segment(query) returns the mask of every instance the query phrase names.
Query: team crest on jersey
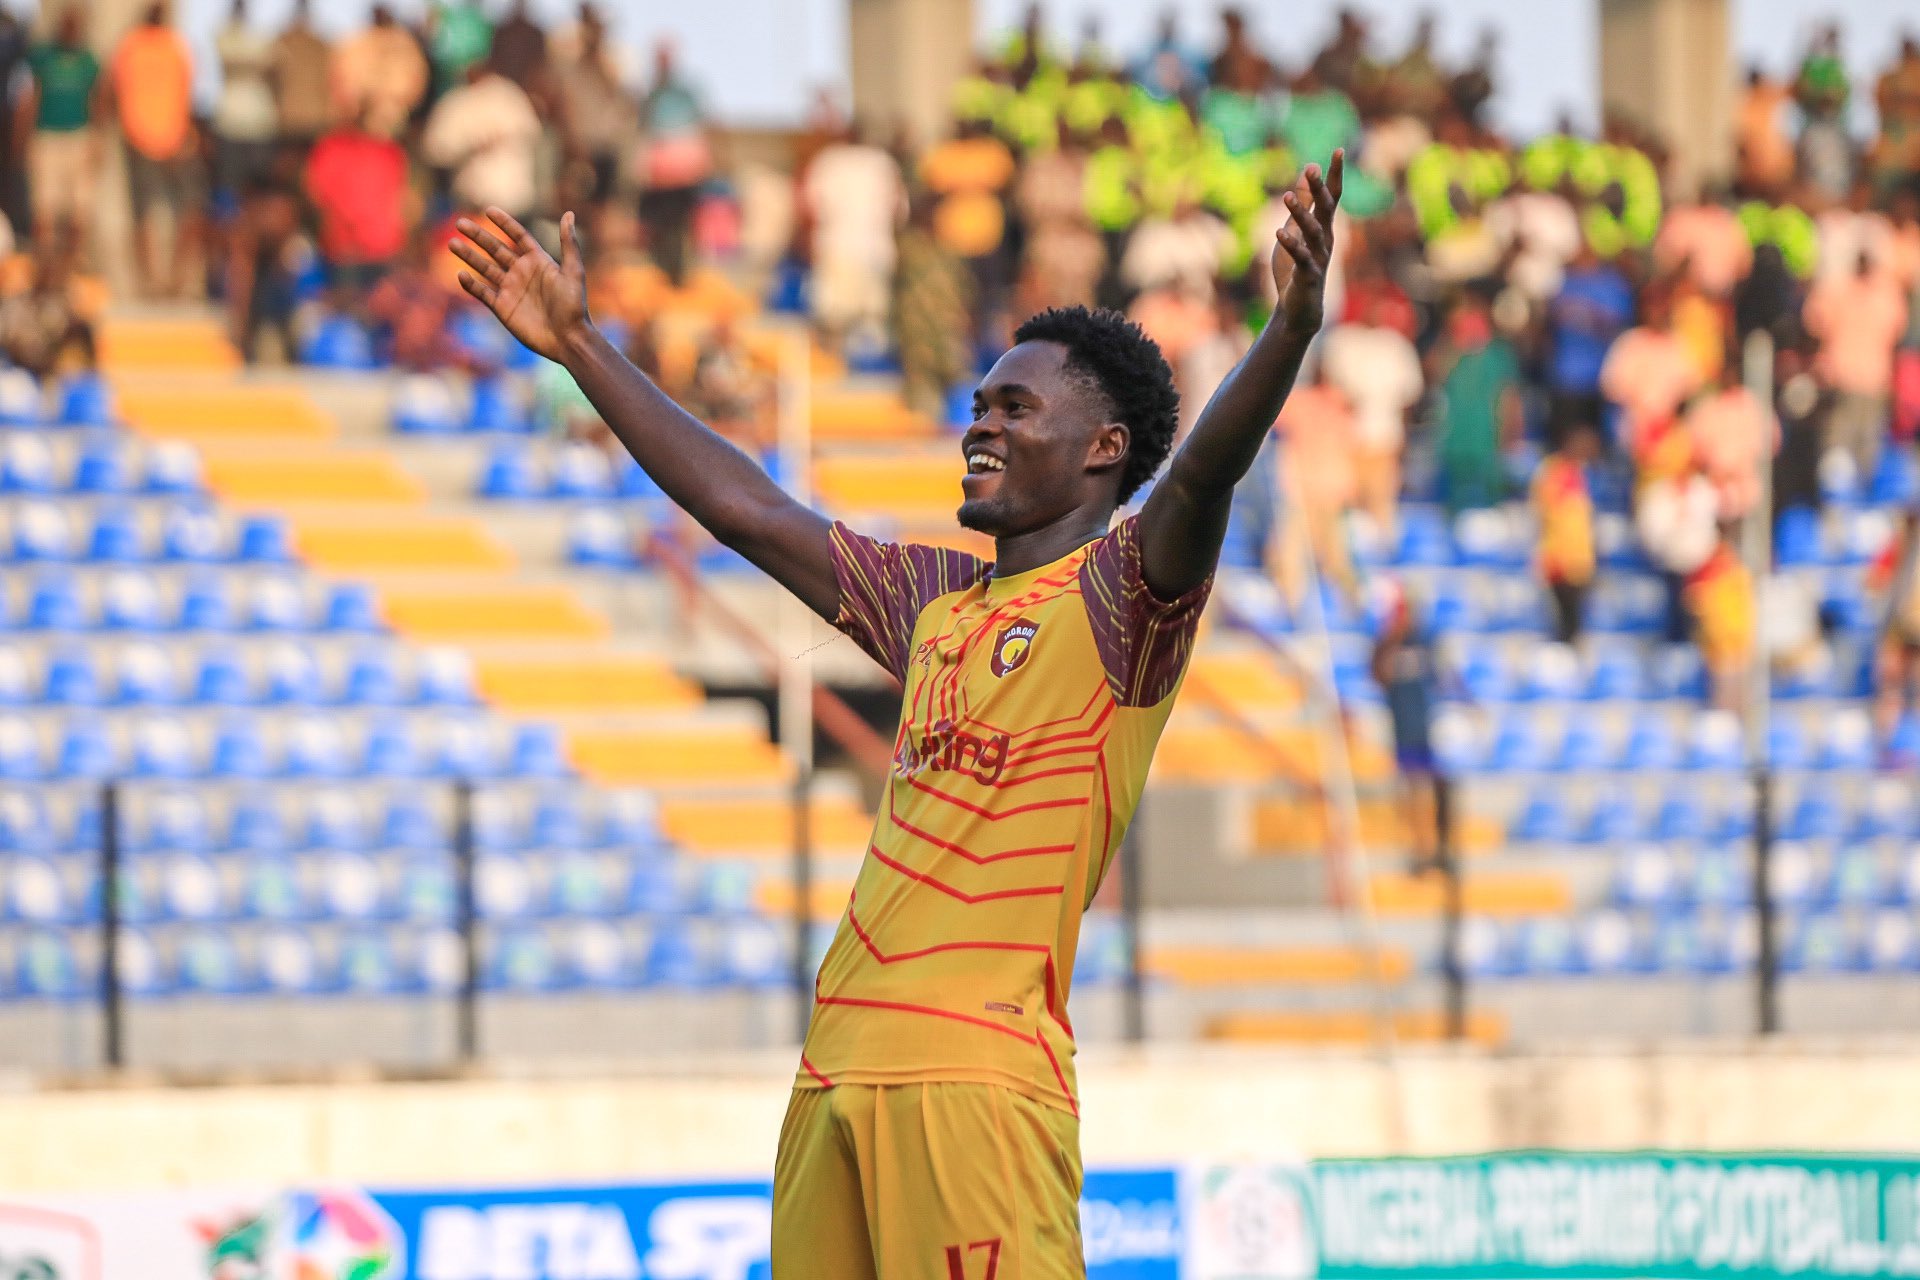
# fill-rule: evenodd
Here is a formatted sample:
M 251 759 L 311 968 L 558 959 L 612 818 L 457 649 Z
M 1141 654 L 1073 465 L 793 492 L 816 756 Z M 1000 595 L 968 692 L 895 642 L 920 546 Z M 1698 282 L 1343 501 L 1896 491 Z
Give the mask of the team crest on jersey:
M 996 677 L 1003 677 L 1022 665 L 1030 654 L 1033 642 L 1038 630 L 1038 624 L 1025 620 L 1016 620 L 1001 631 L 995 646 L 990 664 L 992 672 Z

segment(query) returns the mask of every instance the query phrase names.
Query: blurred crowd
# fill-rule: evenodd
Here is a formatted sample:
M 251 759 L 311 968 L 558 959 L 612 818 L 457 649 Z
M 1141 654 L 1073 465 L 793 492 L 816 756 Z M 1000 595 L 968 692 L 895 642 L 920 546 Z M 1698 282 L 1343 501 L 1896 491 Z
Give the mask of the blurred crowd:
M 491 375 L 502 353 L 460 336 L 466 306 L 442 245 L 458 212 L 496 204 L 550 240 L 558 210 L 577 210 L 590 248 L 594 310 L 675 394 L 739 438 L 766 446 L 773 371 L 743 318 L 762 303 L 805 316 L 823 348 L 856 369 L 898 370 L 911 408 L 939 422 L 965 418 L 954 397 L 1030 311 L 1075 302 L 1124 308 L 1157 340 L 1177 373 L 1189 423 L 1274 304 L 1269 251 L 1300 168 L 1344 146 L 1350 159 L 1325 331 L 1237 510 L 1231 555 L 1267 567 L 1295 602 L 1317 575 L 1356 598 L 1355 546 L 1393 544 L 1408 495 L 1441 502 L 1452 515 L 1532 508 L 1537 570 L 1558 640 L 1579 645 L 1609 528 L 1621 527 L 1669 588 L 1668 636 L 1699 641 L 1722 704 L 1736 706 L 1759 662 L 1818 661 L 1820 619 L 1762 629 L 1733 528 L 1758 501 L 1766 457 L 1783 539 L 1826 505 L 1901 487 L 1920 420 L 1920 48 L 1911 38 L 1871 85 L 1851 80 L 1837 30 L 1820 30 L 1793 68 L 1751 68 L 1738 88 L 1731 181 L 1700 191 L 1678 181 L 1661 140 L 1624 118 L 1517 139 L 1495 125 L 1497 32 L 1457 63 L 1441 56 L 1429 18 L 1402 48 L 1384 49 L 1359 11 L 1340 10 L 1321 48 L 1291 67 L 1261 45 L 1253 12 L 1224 8 L 1216 30 L 1192 36 L 1167 17 L 1142 48 L 1108 49 L 1093 22 L 1066 42 L 1035 5 L 957 84 L 946 136 L 918 139 L 891 121 L 855 120 L 823 93 L 800 130 L 771 144 L 721 132 L 666 43 L 644 58 L 617 42 L 593 2 L 550 31 L 516 1 L 435 0 L 417 26 L 376 4 L 365 28 L 335 41 L 316 32 L 305 0 L 280 30 L 262 30 L 237 0 L 216 39 L 218 97 L 196 102 L 194 57 L 161 2 L 97 61 L 84 2 L 53 11 L 43 39 L 0 15 L 0 68 L 8 84 L 0 208 L 19 253 L 0 287 L 0 344 L 12 362 L 39 374 L 90 361 L 100 184 L 111 144 L 125 160 L 136 288 L 147 297 L 217 296 L 246 354 Z M 1883 684 L 1894 717 L 1920 667 L 1920 540 L 1900 529 L 1877 570 L 1893 604 Z M 596 426 L 577 390 L 551 368 L 538 374 L 549 418 L 578 434 Z M 1775 345 L 1772 396 L 1743 383 L 1745 341 L 1758 332 Z

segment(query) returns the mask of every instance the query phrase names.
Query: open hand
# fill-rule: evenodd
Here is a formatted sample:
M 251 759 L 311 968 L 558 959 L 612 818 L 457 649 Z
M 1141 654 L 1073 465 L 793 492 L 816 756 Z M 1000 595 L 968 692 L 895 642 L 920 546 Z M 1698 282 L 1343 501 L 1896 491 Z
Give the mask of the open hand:
M 485 210 L 492 229 L 472 218 L 461 217 L 455 224 L 463 237 L 450 242 L 451 251 L 470 269 L 460 273 L 460 284 L 469 294 L 489 308 L 516 339 L 548 360 L 561 361 L 566 337 L 589 324 L 584 264 L 577 241 L 574 213 L 566 212 L 561 219 L 561 259 L 557 263 L 515 218 L 495 206 Z
M 1300 184 L 1281 198 L 1291 217 L 1278 231 L 1272 261 L 1273 278 L 1280 295 L 1280 311 L 1289 327 L 1310 333 L 1318 330 L 1322 322 L 1324 288 L 1333 253 L 1333 223 L 1343 187 L 1344 149 L 1335 149 L 1324 179 L 1318 163 L 1307 164 Z

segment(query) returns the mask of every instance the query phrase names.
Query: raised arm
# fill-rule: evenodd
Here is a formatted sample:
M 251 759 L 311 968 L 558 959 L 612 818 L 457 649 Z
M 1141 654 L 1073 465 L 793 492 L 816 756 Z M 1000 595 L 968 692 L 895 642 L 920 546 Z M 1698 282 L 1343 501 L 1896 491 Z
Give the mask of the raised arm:
M 752 459 L 683 410 L 614 348 L 591 322 L 587 308 L 585 272 L 571 212 L 562 216 L 562 259 L 557 263 L 513 217 L 498 209 L 486 211 L 491 227 L 465 217 L 456 224 L 464 237 L 450 246 L 469 270 L 460 274 L 463 288 L 492 311 L 515 337 L 535 352 L 565 366 L 625 448 L 662 490 L 722 543 L 740 553 L 830 621 L 839 614 L 840 598 L 830 549 L 830 525 L 824 518 L 790 498 Z
M 1344 155 L 1336 149 L 1325 179 L 1317 163 L 1307 166 L 1302 187 L 1283 197 L 1292 220 L 1279 231 L 1271 265 L 1281 296 L 1280 307 L 1240 362 L 1220 385 L 1142 509 L 1139 520 L 1145 582 L 1157 597 L 1171 601 L 1199 585 L 1212 572 L 1225 538 L 1232 490 L 1248 471 L 1291 390 L 1308 347 L 1321 325 L 1324 285 L 1331 258 L 1333 217 L 1342 189 Z

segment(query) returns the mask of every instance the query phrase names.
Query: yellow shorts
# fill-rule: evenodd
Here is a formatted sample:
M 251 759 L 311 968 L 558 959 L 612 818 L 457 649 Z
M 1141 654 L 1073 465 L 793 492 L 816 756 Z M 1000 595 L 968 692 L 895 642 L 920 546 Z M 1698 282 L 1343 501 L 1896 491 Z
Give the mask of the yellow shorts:
M 772 1280 L 1082 1280 L 1085 1274 L 1079 1227 L 1079 1199 L 1082 1181 L 1077 1118 L 999 1086 L 967 1082 L 795 1089 L 782 1129 L 774 1178 Z

